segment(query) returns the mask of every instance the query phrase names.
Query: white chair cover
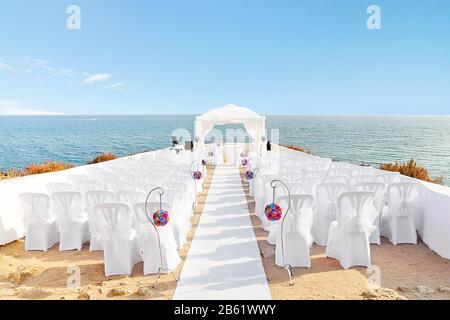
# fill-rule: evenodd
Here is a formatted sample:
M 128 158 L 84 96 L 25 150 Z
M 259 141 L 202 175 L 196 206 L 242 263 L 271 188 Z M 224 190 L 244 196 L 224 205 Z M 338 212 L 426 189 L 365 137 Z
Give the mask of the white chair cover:
M 348 191 L 348 185 L 341 183 L 322 183 L 317 186 L 316 193 L 315 210 L 314 222 L 312 228 L 312 232 L 315 243 L 322 247 L 327 245 L 330 223 L 337 219 L 337 200 L 339 195 Z
M 89 227 L 91 236 L 90 241 L 90 245 L 89 250 L 92 251 L 103 250 L 100 238 L 100 234 L 99 225 L 100 225 L 99 218 L 95 214 L 94 208 L 98 205 L 106 203 L 111 203 L 115 201 L 116 197 L 114 193 L 110 191 L 104 190 L 92 190 L 85 193 L 86 210 L 89 217 Z
M 146 210 L 145 203 L 139 203 L 134 206 L 134 211 L 138 222 L 137 233 L 138 242 L 140 253 L 144 262 L 144 274 L 154 274 L 160 271 L 165 272 L 174 270 L 177 267 L 181 260 L 177 251 L 177 245 L 174 236 L 173 225 L 170 220 L 165 226 L 157 227 L 159 232 L 163 265 L 161 267 L 161 257 L 158 244 L 158 235 L 148 218 L 148 214 Z M 159 209 L 159 202 L 149 202 L 147 205 L 150 214 Z M 169 211 L 169 218 L 171 209 L 168 204 L 163 203 L 163 209 Z
M 380 235 L 380 220 L 382 211 L 386 203 L 385 189 L 386 187 L 384 183 L 380 182 L 366 182 L 355 185 L 355 191 L 365 191 L 374 192 L 374 206 L 377 211 L 377 217 L 373 223 L 376 228 L 370 235 L 369 239 L 370 243 L 374 243 L 379 245 L 381 244 Z
M 116 193 L 117 192 L 121 190 L 134 190 L 134 186 L 131 184 L 127 182 L 121 180 L 109 179 L 105 179 L 104 182 L 106 189 L 112 191 Z
M 310 194 L 315 195 L 317 186 L 321 183 L 321 178 L 317 177 L 306 177 L 301 180 L 301 181 L 304 185 L 306 189 L 306 193 Z
M 21 193 L 19 196 L 24 216 L 24 224 L 26 229 L 25 248 L 26 251 L 35 250 L 39 250 L 46 251 L 59 241 L 59 231 L 56 222 L 56 218 L 50 212 L 50 198 L 48 195 L 39 193 Z
M 417 244 L 417 239 L 416 228 L 421 226 L 423 212 L 421 207 L 420 190 L 419 184 L 415 183 L 393 183 L 387 189 L 387 194 L 388 204 L 382 214 L 381 229 L 381 235 L 386 237 L 395 245 L 402 243 L 410 243 Z
M 313 211 L 314 199 L 312 195 L 302 195 L 296 194 L 291 196 L 291 207 L 285 219 L 282 233 L 281 230 L 281 222 L 277 226 L 277 236 L 275 258 L 276 265 L 283 267 L 287 265 L 294 267 L 311 267 L 310 254 L 310 248 L 313 242 L 313 238 L 311 232 L 311 228 L 313 221 Z M 287 202 L 289 198 L 284 196 L 278 200 L 283 207 L 287 207 Z M 283 249 L 284 251 L 284 260 L 283 257 Z
M 84 242 L 88 241 L 90 237 L 87 214 L 83 209 L 82 195 L 78 192 L 66 191 L 64 192 L 59 192 L 53 193 L 52 197 L 54 205 L 54 211 L 57 217 L 60 235 L 60 241 L 59 250 L 61 251 L 78 249 L 80 251 Z
M 104 189 L 103 185 L 100 181 L 94 180 L 84 180 L 86 181 L 81 181 L 75 184 L 75 189 L 83 194 L 86 192 L 96 190 L 100 190 Z
M 322 180 L 323 183 L 339 183 L 350 184 L 350 180 L 349 177 L 345 176 L 329 176 Z
M 373 222 L 376 216 L 376 210 L 373 205 L 374 193 L 361 191 L 349 192 L 341 194 L 338 198 L 338 220 L 331 222 L 326 252 L 326 256 L 334 258 L 340 261 L 341 266 L 345 269 L 355 266 L 362 266 L 371 267 L 371 262 L 369 236 L 375 228 Z
M 328 176 L 344 176 L 348 177 L 351 176 L 351 170 L 348 168 L 333 168 L 335 169 L 330 169 L 328 172 Z
M 376 181 L 377 181 L 385 183 L 386 186 L 389 186 L 390 184 L 397 183 L 401 182 L 401 174 L 397 172 L 386 172 L 380 171 L 382 172 L 376 175 Z
M 350 178 L 350 188 L 353 190 L 355 190 L 356 185 L 369 182 L 375 182 L 376 180 L 375 176 L 371 175 L 355 175 Z
M 90 180 L 90 178 L 88 175 L 82 174 L 70 174 L 72 175 L 67 175 L 67 181 L 73 186 L 71 187 L 75 187 L 77 183 L 82 182 L 80 181 Z
M 98 223 L 100 234 L 100 238 L 104 251 L 105 275 L 108 276 L 126 274 L 131 275 L 134 265 L 142 260 L 140 255 L 136 237 L 136 231 L 131 228 L 131 213 L 128 205 L 119 203 L 108 203 L 94 206 L 94 215 L 98 218 Z
M 47 191 L 50 195 L 56 192 L 69 191 L 73 191 L 73 188 L 71 184 L 69 183 L 60 182 L 56 182 L 54 183 L 50 183 L 46 184 L 46 189 Z

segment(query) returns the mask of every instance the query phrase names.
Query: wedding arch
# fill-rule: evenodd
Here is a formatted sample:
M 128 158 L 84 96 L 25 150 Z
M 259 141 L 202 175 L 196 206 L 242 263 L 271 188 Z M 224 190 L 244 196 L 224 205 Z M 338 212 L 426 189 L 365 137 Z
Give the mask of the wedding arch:
M 262 138 L 265 136 L 265 122 L 266 118 L 245 107 L 240 107 L 233 104 L 229 104 L 222 107 L 211 110 L 200 116 L 196 116 L 195 127 L 195 131 L 196 139 L 203 150 L 205 142 L 205 138 L 210 131 L 217 125 L 238 124 L 242 124 L 251 138 L 252 138 L 253 150 L 258 150 L 262 142 Z

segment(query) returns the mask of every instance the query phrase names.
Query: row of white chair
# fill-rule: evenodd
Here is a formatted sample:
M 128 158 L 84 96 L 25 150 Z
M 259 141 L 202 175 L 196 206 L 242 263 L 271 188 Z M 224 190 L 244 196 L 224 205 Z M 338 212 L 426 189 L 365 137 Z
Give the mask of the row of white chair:
M 370 266 L 370 243 L 380 244 L 380 235 L 386 236 L 393 243 L 417 243 L 416 229 L 420 227 L 421 216 L 420 197 L 420 186 L 415 183 L 401 183 L 400 174 L 379 171 L 372 168 L 352 166 L 346 163 L 328 163 L 323 161 L 315 166 L 311 166 L 311 159 L 304 158 L 293 160 L 283 160 L 289 169 L 268 163 L 261 171 L 259 166 L 257 178 L 250 182 L 255 199 L 257 213 L 265 230 L 269 232 L 268 242 L 277 246 L 276 263 L 282 266 L 286 265 L 310 267 L 309 248 L 313 242 L 327 247 L 327 255 L 339 259 L 344 268 L 356 265 Z M 288 230 L 298 230 L 292 234 L 287 231 L 284 240 L 288 245 L 284 246 L 286 261 L 282 261 L 281 247 L 280 223 L 271 223 L 264 216 L 264 206 L 272 201 L 272 189 L 270 184 L 275 178 L 285 181 L 291 192 L 291 210 L 297 211 L 285 222 Z M 282 187 L 277 189 L 276 200 L 281 203 L 285 202 L 287 196 Z M 314 170 L 321 166 L 328 166 L 327 170 Z M 356 238 L 349 235 L 358 234 Z M 362 231 L 355 233 L 356 228 Z M 363 232 L 367 237 L 360 236 Z M 288 206 L 284 203 L 284 209 Z

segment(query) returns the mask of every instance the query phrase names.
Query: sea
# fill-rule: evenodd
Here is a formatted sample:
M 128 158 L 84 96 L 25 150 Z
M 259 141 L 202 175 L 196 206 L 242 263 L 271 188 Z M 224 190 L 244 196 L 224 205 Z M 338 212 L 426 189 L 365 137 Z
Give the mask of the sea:
M 444 177 L 444 184 L 450 185 L 450 116 L 278 116 L 268 115 L 266 122 L 269 139 L 278 140 L 282 144 L 291 144 L 310 149 L 314 155 L 331 158 L 338 161 L 346 161 L 356 164 L 366 163 L 376 167 L 383 163 L 392 162 L 403 162 L 413 159 L 428 169 L 431 177 Z M 188 140 L 194 129 L 195 115 L 140 115 L 90 116 L 0 116 L 0 172 L 12 168 L 22 169 L 31 163 L 38 163 L 46 161 L 60 161 L 77 165 L 86 164 L 99 153 L 110 152 L 122 156 L 171 146 L 171 134 L 182 135 Z M 216 127 L 225 135 L 226 129 L 245 129 L 239 125 Z M 212 140 L 214 136 L 206 138 Z

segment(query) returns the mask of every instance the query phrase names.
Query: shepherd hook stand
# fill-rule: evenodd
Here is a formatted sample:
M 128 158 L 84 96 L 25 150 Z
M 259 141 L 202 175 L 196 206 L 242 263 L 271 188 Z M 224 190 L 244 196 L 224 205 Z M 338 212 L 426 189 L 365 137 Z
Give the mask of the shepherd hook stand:
M 161 187 L 157 187 L 153 189 L 148 193 L 145 203 L 145 209 L 147 213 L 147 215 L 146 215 L 148 219 L 151 223 L 155 230 L 157 235 L 160 255 L 160 266 L 158 270 L 157 276 L 153 285 L 152 284 L 152 288 L 156 288 L 157 283 L 162 271 L 166 271 L 172 274 L 176 282 L 178 281 L 178 280 L 175 274 L 172 270 L 164 269 L 161 242 L 160 236 L 158 228 L 155 224 L 152 217 L 151 218 L 149 213 L 148 206 L 148 201 L 152 193 L 157 190 L 159 191 L 159 210 L 162 211 L 162 196 L 164 193 L 164 189 Z
M 258 163 L 253 159 L 249 159 L 247 164 L 248 168 L 247 171 L 251 171 L 251 163 L 255 162 L 255 165 L 254 166 L 256 170 L 252 173 L 254 173 L 252 180 L 254 180 L 257 175 L 259 171 Z
M 194 177 L 194 173 L 197 171 L 201 171 L 197 168 L 199 168 L 199 161 L 197 160 L 195 160 L 191 162 L 190 169 L 191 176 L 194 180 L 194 188 L 195 192 L 194 199 L 193 207 L 194 209 L 197 204 L 197 185 L 196 180 Z M 195 163 L 197 165 L 196 170 L 192 170 L 192 168 Z M 203 179 L 203 175 L 202 173 L 202 177 Z
M 280 180 L 274 180 L 271 182 L 271 186 L 273 190 L 273 203 L 275 203 L 275 190 L 277 186 L 277 184 L 281 184 L 287 190 L 288 194 L 288 207 L 285 213 L 282 218 L 280 231 L 281 233 L 281 243 L 282 251 L 283 263 L 284 269 L 288 272 L 289 278 L 289 283 L 292 287 L 295 283 L 292 278 L 293 272 L 292 267 L 290 264 L 286 264 L 285 261 L 285 247 L 283 234 L 283 230 L 285 219 L 289 212 L 291 204 L 291 196 L 290 191 L 286 184 Z

